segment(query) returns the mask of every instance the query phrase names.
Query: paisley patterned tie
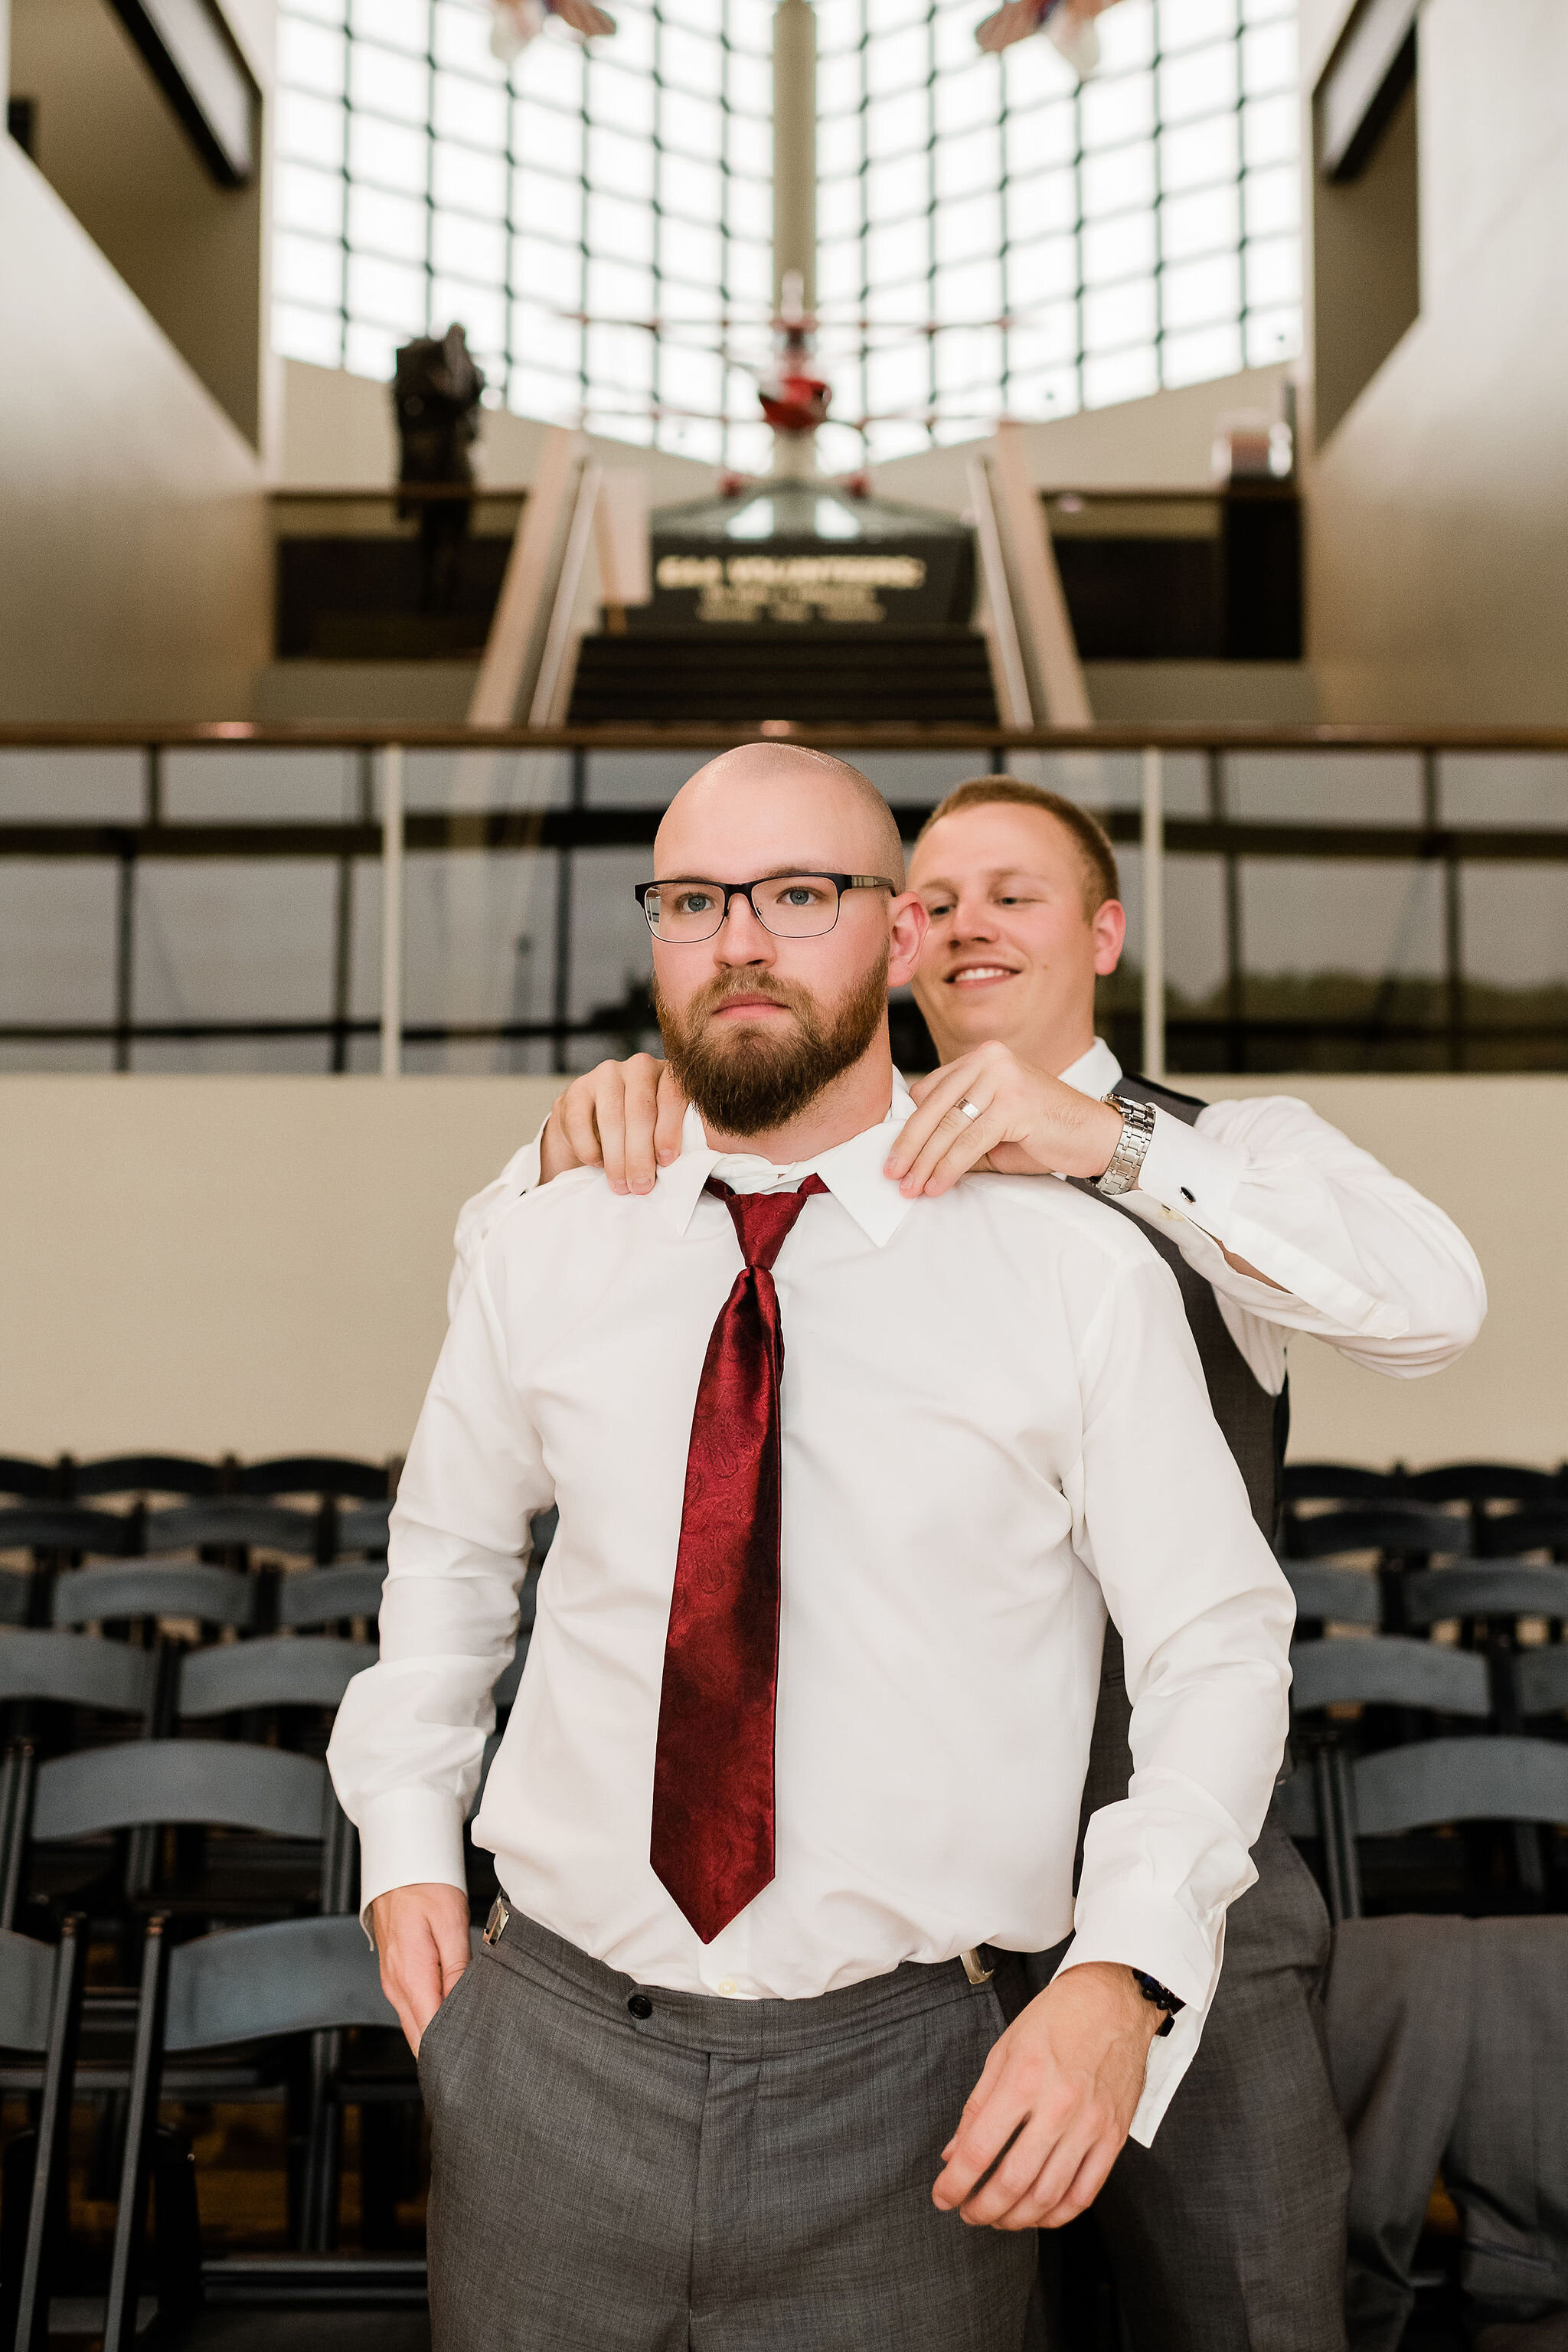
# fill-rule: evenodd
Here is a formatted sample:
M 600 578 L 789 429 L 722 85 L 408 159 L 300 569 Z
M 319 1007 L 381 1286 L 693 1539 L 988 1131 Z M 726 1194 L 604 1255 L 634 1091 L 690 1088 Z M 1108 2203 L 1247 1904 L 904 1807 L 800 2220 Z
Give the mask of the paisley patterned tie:
M 726 1201 L 745 1261 L 711 1333 L 698 1392 L 689 1451 L 680 1538 L 667 1640 L 655 1766 L 650 1859 L 655 1872 L 705 1944 L 710 1941 L 773 1879 L 774 1865 L 774 1734 L 780 1595 L 780 1387 L 784 1349 L 772 1266 L 807 1197 L 828 1189 L 813 1175 L 793 1192 L 737 1195 L 711 1178 L 705 1189 Z

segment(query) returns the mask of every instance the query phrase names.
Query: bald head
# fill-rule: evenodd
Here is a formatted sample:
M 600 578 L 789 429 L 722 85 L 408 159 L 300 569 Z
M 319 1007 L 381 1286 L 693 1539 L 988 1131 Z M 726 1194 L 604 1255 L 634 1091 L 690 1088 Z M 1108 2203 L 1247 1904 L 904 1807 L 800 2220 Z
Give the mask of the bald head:
M 903 889 L 904 867 L 901 840 L 888 803 L 863 772 L 831 754 L 795 745 L 764 742 L 743 745 L 721 754 L 694 773 L 672 801 L 657 835 L 655 864 L 658 876 L 701 874 L 716 879 L 737 880 L 796 865 L 804 870 L 876 873 Z M 757 847 L 750 862 L 733 863 L 742 845 L 754 840 Z

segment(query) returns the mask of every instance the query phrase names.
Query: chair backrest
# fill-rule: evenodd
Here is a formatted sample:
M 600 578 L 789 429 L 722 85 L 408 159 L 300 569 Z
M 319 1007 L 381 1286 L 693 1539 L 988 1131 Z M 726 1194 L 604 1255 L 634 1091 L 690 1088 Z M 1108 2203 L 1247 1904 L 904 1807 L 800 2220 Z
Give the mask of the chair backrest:
M 336 1528 L 336 1555 L 369 1554 L 384 1559 L 388 1543 L 388 1522 L 392 1504 L 388 1501 L 370 1504 L 340 1513 Z
M 373 1619 L 378 1616 L 385 1571 L 384 1562 L 368 1562 L 358 1565 L 339 1566 L 283 1577 L 278 1591 L 278 1622 L 288 1628 L 304 1628 L 357 1618 Z
M 1478 1528 L 1477 1549 L 1483 1556 L 1511 1557 L 1542 1549 L 1559 1554 L 1568 1553 L 1568 1499 L 1527 1506 L 1517 1512 L 1490 1517 L 1481 1521 Z
M 1568 1710 L 1568 1644 L 1553 1643 L 1518 1651 L 1510 1661 L 1516 1706 L 1521 1717 L 1536 1717 Z
M 1466 1820 L 1568 1823 L 1568 1747 L 1547 1740 L 1509 1737 L 1442 1738 L 1397 1748 L 1358 1759 L 1349 1768 L 1355 1826 L 1359 1835 L 1381 1835 Z
M 1428 1508 L 1392 1504 L 1382 1507 L 1329 1512 L 1308 1518 L 1292 1517 L 1286 1522 L 1287 1551 L 1292 1559 L 1320 1559 L 1372 1551 L 1394 1559 L 1425 1558 L 1434 1555 L 1467 1555 L 1474 1549 L 1470 1519 Z
M 165 1564 L 152 1560 L 129 1562 L 121 1566 L 65 1570 L 55 1580 L 49 1603 L 56 1625 L 73 1625 L 159 1616 L 189 1617 L 208 1624 L 246 1628 L 256 1621 L 260 1587 L 257 1580 L 238 1570 L 193 1563 Z
M 208 1936 L 176 1947 L 170 1951 L 164 2048 L 171 2052 L 196 2051 L 238 2042 L 342 2027 L 398 2025 L 395 2012 L 381 1990 L 378 1961 L 356 1916 L 291 1920 Z
M 0 1930 L 0 2047 L 14 2051 L 42 2052 L 48 2041 L 58 1958 L 57 1948 L 8 1930 Z
M 1381 1597 L 1376 1579 L 1366 1571 L 1332 1568 L 1290 1560 L 1281 1563 L 1296 1598 L 1299 1619 L 1374 1626 L 1381 1622 Z
M 373 1501 L 387 1496 L 389 1474 L 386 1465 L 351 1457 L 282 1457 L 241 1466 L 234 1481 L 237 1492 L 256 1496 L 284 1494 L 349 1496 Z
M 1370 1639 L 1319 1640 L 1296 1644 L 1291 1650 L 1291 1704 L 1298 1715 L 1332 1705 L 1350 1704 L 1404 1706 L 1483 1719 L 1490 1714 L 1490 1689 L 1486 1660 L 1475 1653 L 1397 1635 Z
M 134 1715 L 147 1715 L 154 1705 L 160 1664 L 155 1652 L 71 1633 L 32 1630 L 16 1632 L 0 1641 L 0 1700 L 42 1699 Z
M 31 1833 L 38 1840 L 66 1840 L 144 1824 L 194 1823 L 254 1831 L 280 1837 L 316 1840 L 324 1836 L 331 1790 L 324 1765 L 313 1759 L 269 1748 L 200 1740 L 149 1740 L 89 1750 L 49 1760 L 37 1769 Z
M 128 1454 L 71 1464 L 68 1468 L 69 1493 L 78 1499 L 109 1494 L 169 1494 L 201 1497 L 218 1493 L 219 1473 L 216 1465 L 187 1457 L 155 1454 Z
M 1492 1500 L 1542 1501 L 1560 1492 L 1555 1473 L 1517 1464 L 1469 1462 L 1439 1466 L 1405 1477 L 1403 1491 L 1415 1501 L 1432 1503 L 1464 1501 L 1478 1506 Z
M 1407 1579 L 1405 1595 L 1405 1613 L 1412 1623 L 1428 1625 L 1452 1619 L 1516 1619 L 1521 1616 L 1568 1617 L 1568 1567 L 1533 1565 L 1515 1560 L 1490 1560 L 1468 1567 L 1429 1570 Z
M 153 1513 L 146 1517 L 143 1549 L 147 1555 L 176 1553 L 203 1547 L 262 1548 L 310 1559 L 315 1558 L 317 1524 L 314 1515 L 268 1503 L 217 1497 Z
M 28 1458 L 0 1456 L 0 1494 L 27 1500 L 46 1500 L 58 1493 L 58 1475 L 55 1465 Z
M 133 1539 L 134 1523 L 130 1517 L 72 1505 L 40 1503 L 0 1510 L 0 1549 L 58 1550 L 113 1559 L 124 1556 Z
M 269 1636 L 241 1643 L 217 1644 L 187 1654 L 181 1663 L 176 1712 L 182 1719 L 206 1718 L 247 1709 L 297 1705 L 336 1709 L 352 1677 L 377 1662 L 374 1645 L 323 1636 L 299 1638 Z M 3 1672 L 5 1644 L 0 1644 L 0 1668 Z
M 1288 1505 L 1302 1500 L 1364 1501 L 1371 1503 L 1387 1499 L 1403 1491 L 1403 1474 L 1398 1471 L 1384 1472 L 1360 1465 L 1329 1463 L 1290 1463 L 1285 1464 L 1282 1480 L 1283 1497 Z

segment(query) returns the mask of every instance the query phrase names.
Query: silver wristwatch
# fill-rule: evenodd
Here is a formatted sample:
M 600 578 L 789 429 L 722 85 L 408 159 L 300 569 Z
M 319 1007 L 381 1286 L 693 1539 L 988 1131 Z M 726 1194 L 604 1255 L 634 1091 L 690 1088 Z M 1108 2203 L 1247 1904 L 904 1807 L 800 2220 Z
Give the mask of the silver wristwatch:
M 1122 1116 L 1123 1125 L 1116 1150 L 1106 1170 L 1095 1183 L 1095 1190 L 1107 1198 L 1115 1198 L 1134 1187 L 1153 1134 L 1155 1116 L 1152 1105 L 1136 1102 L 1111 1093 L 1102 1099 Z

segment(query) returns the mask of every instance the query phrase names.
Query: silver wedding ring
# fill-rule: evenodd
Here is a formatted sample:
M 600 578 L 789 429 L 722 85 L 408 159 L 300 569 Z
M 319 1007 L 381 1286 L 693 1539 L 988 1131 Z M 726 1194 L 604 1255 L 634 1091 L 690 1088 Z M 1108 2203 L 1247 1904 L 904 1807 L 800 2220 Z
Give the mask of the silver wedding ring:
M 972 1120 L 981 1116 L 979 1108 L 965 1097 L 960 1101 L 957 1107 L 962 1115 Z

